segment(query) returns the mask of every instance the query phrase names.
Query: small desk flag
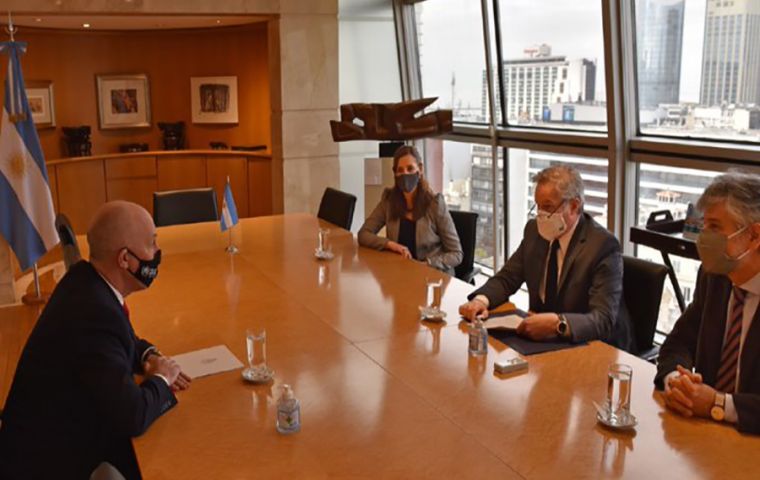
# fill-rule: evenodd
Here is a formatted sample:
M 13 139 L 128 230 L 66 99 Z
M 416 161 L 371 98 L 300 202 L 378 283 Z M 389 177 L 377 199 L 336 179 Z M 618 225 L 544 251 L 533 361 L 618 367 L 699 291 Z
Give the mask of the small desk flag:
M 221 230 L 225 231 L 232 227 L 238 223 L 238 216 L 228 177 L 223 198 L 222 212 L 221 217 Z
M 0 51 L 9 55 L 7 75 L 4 92 L 4 105 L 0 127 L 0 234 L 6 239 L 16 255 L 23 270 L 30 268 L 38 259 L 60 241 L 55 226 L 54 208 L 43 154 L 26 95 L 19 58 L 26 50 L 26 42 L 0 42 Z

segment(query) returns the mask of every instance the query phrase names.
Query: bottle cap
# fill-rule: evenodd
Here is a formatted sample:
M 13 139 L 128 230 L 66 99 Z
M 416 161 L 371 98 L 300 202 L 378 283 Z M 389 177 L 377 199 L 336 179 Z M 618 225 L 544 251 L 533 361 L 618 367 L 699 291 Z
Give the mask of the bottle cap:
M 282 398 L 288 400 L 289 400 L 294 398 L 294 394 L 292 389 L 290 385 L 288 384 L 283 384 L 282 389 Z

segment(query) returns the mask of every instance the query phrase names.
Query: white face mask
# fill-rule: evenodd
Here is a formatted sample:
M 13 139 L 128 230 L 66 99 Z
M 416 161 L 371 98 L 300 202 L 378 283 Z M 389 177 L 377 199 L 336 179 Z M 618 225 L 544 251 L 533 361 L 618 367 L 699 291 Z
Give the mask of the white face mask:
M 536 217 L 538 232 L 540 236 L 550 243 L 563 234 L 566 230 L 567 226 L 562 215 L 563 207 L 552 213 L 539 210 Z

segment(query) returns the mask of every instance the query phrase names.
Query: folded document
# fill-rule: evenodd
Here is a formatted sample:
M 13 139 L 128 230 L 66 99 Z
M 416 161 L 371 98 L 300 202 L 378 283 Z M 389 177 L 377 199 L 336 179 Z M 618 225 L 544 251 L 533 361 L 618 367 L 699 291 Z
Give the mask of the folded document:
M 243 365 L 225 345 L 216 346 L 182 354 L 177 355 L 172 357 L 179 365 L 184 373 L 188 375 L 192 378 L 196 378 L 241 368 Z

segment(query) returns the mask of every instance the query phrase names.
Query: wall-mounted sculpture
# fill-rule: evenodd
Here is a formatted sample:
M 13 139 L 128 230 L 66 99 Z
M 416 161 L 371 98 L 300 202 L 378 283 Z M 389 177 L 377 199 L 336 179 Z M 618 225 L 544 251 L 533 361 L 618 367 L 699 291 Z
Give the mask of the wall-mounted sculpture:
M 341 121 L 330 121 L 333 140 L 337 142 L 356 140 L 404 140 L 438 135 L 452 131 L 452 110 L 441 110 L 414 116 L 438 98 L 434 97 L 403 102 L 378 104 L 356 103 L 345 104 L 340 107 Z

